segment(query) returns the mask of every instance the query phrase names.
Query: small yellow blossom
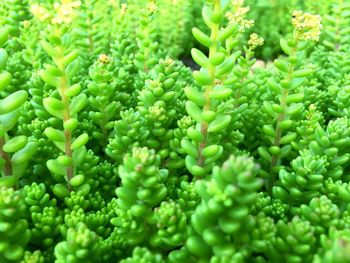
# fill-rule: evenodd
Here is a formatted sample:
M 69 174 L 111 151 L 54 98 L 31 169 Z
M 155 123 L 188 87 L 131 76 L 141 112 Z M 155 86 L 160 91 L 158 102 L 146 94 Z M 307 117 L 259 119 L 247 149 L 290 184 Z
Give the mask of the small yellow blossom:
M 61 0 L 61 3 L 57 3 L 57 1 L 54 5 L 55 13 L 55 17 L 50 21 L 54 24 L 70 24 L 76 16 L 75 9 L 81 6 L 81 1 L 80 1 Z
M 172 58 L 166 58 L 164 62 L 166 64 L 164 65 L 171 66 L 176 63 L 175 62 Z
M 29 28 L 31 24 L 28 20 L 24 20 L 23 23 L 23 27 L 25 28 Z
M 108 0 L 107 3 L 111 6 L 115 8 L 118 8 L 119 7 L 119 3 L 114 0 Z
M 240 31 L 242 32 L 246 29 L 247 29 L 251 28 L 254 24 L 254 20 L 249 20 L 245 18 L 250 9 L 251 8 L 243 6 L 244 4 L 244 0 L 232 0 L 232 11 L 227 12 L 225 16 L 229 21 L 231 23 L 237 23 L 240 27 Z
M 126 3 L 123 3 L 121 6 L 121 15 L 124 16 L 126 14 L 127 10 L 128 7 Z
M 250 48 L 250 50 L 254 50 L 255 49 L 259 46 L 262 46 L 264 44 L 264 40 L 261 36 L 260 38 L 256 33 L 252 33 L 254 34 L 251 34 L 249 40 L 248 39 L 248 44 Z
M 99 54 L 98 60 L 100 63 L 105 64 L 109 63 L 111 60 L 106 54 L 101 54 L 100 56 Z
M 148 108 L 149 113 L 152 118 L 156 120 L 161 121 L 165 120 L 167 116 L 166 115 L 166 111 L 162 106 L 158 105 L 153 105 Z
M 309 13 L 304 13 L 301 11 L 294 11 L 293 14 L 292 24 L 295 30 L 297 31 L 298 35 L 297 35 L 299 40 L 308 40 L 317 42 L 319 39 L 321 32 L 322 27 L 321 22 L 321 17 L 318 15 L 313 15 Z
M 50 13 L 49 12 L 46 8 L 41 6 L 37 4 L 34 4 L 30 6 L 30 11 L 33 15 L 35 17 L 39 19 L 39 21 L 44 21 L 50 17 Z
M 156 88 L 160 86 L 161 84 L 160 80 L 156 79 L 158 80 L 149 80 L 149 83 L 152 88 Z
M 142 148 L 137 148 L 139 147 L 135 148 L 137 147 L 133 148 L 132 152 L 134 153 L 132 154 L 134 158 L 138 158 L 140 160 L 141 164 L 146 164 L 150 157 L 151 157 L 149 152 L 146 147 Z
M 147 4 L 147 8 L 148 12 L 152 13 L 156 12 L 158 8 L 156 4 L 152 1 Z

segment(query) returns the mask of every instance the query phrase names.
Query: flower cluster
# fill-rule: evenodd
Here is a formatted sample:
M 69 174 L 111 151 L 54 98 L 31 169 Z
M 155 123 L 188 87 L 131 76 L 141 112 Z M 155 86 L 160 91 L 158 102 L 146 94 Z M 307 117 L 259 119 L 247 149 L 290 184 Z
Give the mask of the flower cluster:
M 56 13 L 55 17 L 52 19 L 52 23 L 55 24 L 71 24 L 75 16 L 75 9 L 81 6 L 81 2 L 80 1 L 62 0 L 61 3 L 55 3 L 54 6 Z
M 50 14 L 48 10 L 44 7 L 37 4 L 34 4 L 30 6 L 30 11 L 33 15 L 35 17 L 40 21 L 44 21 L 50 17 Z
M 261 36 L 260 38 L 256 33 L 252 33 L 254 34 L 251 34 L 249 40 L 248 39 L 248 44 L 251 50 L 253 50 L 260 46 L 262 46 L 264 44 L 264 40 Z
M 155 2 L 152 1 L 147 4 L 147 9 L 149 13 L 153 13 L 156 12 L 158 8 Z
M 307 41 L 308 40 L 317 42 L 319 39 L 321 32 L 322 27 L 321 20 L 322 20 L 320 16 L 318 15 L 313 15 L 309 13 L 304 13 L 301 11 L 294 11 L 293 13 L 292 24 L 295 30 L 297 31 L 299 40 L 303 40 Z
M 108 64 L 111 60 L 109 56 L 105 54 L 101 54 L 100 56 L 99 54 L 98 61 L 103 64 Z
M 38 18 L 40 22 L 41 21 L 44 21 L 50 19 L 52 24 L 71 24 L 73 20 L 76 15 L 75 13 L 75 9 L 81 6 L 81 1 L 61 0 L 61 2 L 55 2 L 53 6 L 54 10 L 54 13 L 50 12 L 47 8 L 41 5 L 35 4 L 31 5 L 30 10 L 34 17 Z
M 231 23 L 235 23 L 239 25 L 240 27 L 240 31 L 244 31 L 246 29 L 252 28 L 254 24 L 254 20 L 249 20 L 245 18 L 250 9 L 251 8 L 243 6 L 244 4 L 244 0 L 232 0 L 232 11 L 230 11 L 226 13 L 226 17 L 229 21 Z

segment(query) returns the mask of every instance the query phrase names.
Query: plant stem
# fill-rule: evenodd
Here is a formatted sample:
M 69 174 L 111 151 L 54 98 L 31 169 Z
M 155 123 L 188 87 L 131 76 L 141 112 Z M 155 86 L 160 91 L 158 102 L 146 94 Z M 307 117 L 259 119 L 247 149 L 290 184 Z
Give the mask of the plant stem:
M 284 120 L 286 116 L 287 104 L 286 100 L 289 94 L 289 89 L 283 89 L 281 98 L 280 99 L 280 105 L 282 108 L 282 112 L 278 115 L 276 123 L 276 133 L 274 142 L 274 146 L 280 147 L 280 142 L 282 135 L 282 129 L 281 129 L 279 124 Z M 279 165 L 281 164 L 281 157 L 278 155 L 273 155 L 272 157 L 270 169 L 271 179 L 269 182 L 269 184 L 268 188 L 270 193 L 272 192 L 272 186 L 276 179 L 276 172 L 274 168 Z M 295 68 L 295 64 L 291 64 L 290 63 L 289 68 L 287 75 L 284 79 L 288 82 L 292 82 L 292 76 L 294 72 Z M 296 36 L 295 39 L 296 43 L 290 55 L 291 56 L 295 56 L 297 52 L 298 43 L 297 38 Z
M 199 143 L 198 150 L 198 164 L 199 166 L 203 166 L 205 161 L 205 157 L 202 155 L 202 151 L 206 146 L 208 142 L 208 122 L 204 121 L 201 124 L 201 132 L 203 136 L 203 140 Z M 205 97 L 205 103 L 203 107 L 204 112 L 205 111 L 211 110 L 211 106 L 210 93 L 215 85 L 215 67 L 211 65 L 210 64 L 209 72 L 210 76 L 213 82 L 203 88 L 205 88 L 204 99 Z M 215 55 L 217 51 L 217 44 L 216 46 L 219 29 L 219 24 L 213 23 L 211 30 L 211 34 L 210 38 L 214 44 L 209 48 L 209 58 Z M 215 0 L 214 7 L 214 13 L 222 11 L 221 10 L 221 5 L 220 0 Z
M 69 81 L 64 65 L 61 62 L 57 65 L 63 74 L 60 80 L 59 92 L 64 106 L 63 115 L 63 121 L 64 123 L 69 120 L 71 119 L 69 108 L 70 107 L 69 98 L 65 95 L 65 91 L 69 88 Z M 68 129 L 64 129 L 65 143 L 65 154 L 71 161 L 72 159 L 72 152 L 71 148 L 72 140 L 72 135 L 70 130 Z M 67 188 L 72 191 L 72 188 L 70 184 L 70 180 L 73 178 L 74 174 L 74 168 L 72 163 L 71 165 L 67 166 L 66 170 L 67 180 Z M 62 49 L 62 51 L 62 58 L 64 57 L 63 55 L 64 53 Z

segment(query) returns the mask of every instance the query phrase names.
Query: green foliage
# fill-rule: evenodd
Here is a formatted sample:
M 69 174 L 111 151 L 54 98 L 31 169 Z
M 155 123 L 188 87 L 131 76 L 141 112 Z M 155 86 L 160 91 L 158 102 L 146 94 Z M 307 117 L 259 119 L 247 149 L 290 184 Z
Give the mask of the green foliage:
M 8 188 L 3 185 L 0 189 L 1 193 L 0 198 L 0 234 L 1 232 L 0 239 L 0 260 L 5 263 L 10 262 L 17 262 L 21 260 L 24 254 L 25 249 L 30 239 L 31 233 L 28 227 L 28 223 L 25 218 L 26 206 L 21 196 L 20 192 L 16 191 L 11 188 Z
M 254 218 L 249 215 L 257 197 L 257 191 L 262 184 L 260 180 L 255 177 L 257 168 L 251 159 L 244 157 L 237 158 L 231 157 L 228 161 L 224 163 L 222 168 L 216 167 L 213 170 L 212 176 L 208 181 L 200 180 L 196 182 L 196 187 L 202 200 L 194 212 L 191 218 L 192 226 L 197 235 L 191 235 L 187 241 L 186 246 L 190 252 L 202 258 L 210 258 L 213 254 L 215 258 L 227 258 L 232 257 L 243 258 L 253 251 L 243 250 L 244 242 L 249 242 L 249 229 L 254 227 Z
M 2 0 L 0 7 L 0 262 L 31 262 L 215 263 L 312 262 L 316 263 L 349 262 L 350 196 L 350 113 L 349 3 L 345 1 L 227 0 L 112 0 L 108 1 L 88 0 L 74 1 Z
M 23 175 L 29 160 L 36 151 L 36 142 L 29 142 L 27 137 L 23 135 L 13 136 L 9 136 L 9 132 L 15 127 L 20 115 L 20 108 L 28 98 L 28 93 L 24 90 L 18 90 L 6 96 L 1 99 L 0 114 L 0 164 L 1 170 L 0 185 L 12 186 L 18 184 L 19 178 Z M 12 75 L 4 69 L 7 63 L 8 58 L 8 54 L 5 49 L 0 48 L 0 92 L 7 89 L 10 84 L 12 79 Z M 6 43 L 8 35 L 7 29 L 2 29 L 0 33 L 2 45 Z
M 94 232 L 89 230 L 83 223 L 79 223 L 75 228 L 68 229 L 66 240 L 59 243 L 55 246 L 55 254 L 56 258 L 55 262 L 65 262 L 69 261 L 78 262 L 101 262 L 100 250 L 99 244 L 99 240 L 98 236 Z

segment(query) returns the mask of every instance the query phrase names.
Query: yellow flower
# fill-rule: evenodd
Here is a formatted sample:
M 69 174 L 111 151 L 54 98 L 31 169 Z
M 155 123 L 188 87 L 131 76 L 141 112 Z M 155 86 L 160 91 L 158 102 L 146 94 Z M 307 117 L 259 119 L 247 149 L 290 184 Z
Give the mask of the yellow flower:
M 299 40 L 303 40 L 307 41 L 308 40 L 317 42 L 319 39 L 321 32 L 322 27 L 321 22 L 321 17 L 318 15 L 313 15 L 309 13 L 304 13 L 301 11 L 294 11 L 293 14 L 292 24 L 295 30 L 298 34 L 297 36 Z
M 250 39 L 248 41 L 248 45 L 250 46 L 250 50 L 254 50 L 255 49 L 259 46 L 263 45 L 264 41 L 265 40 L 261 37 L 260 37 L 255 33 L 254 33 L 250 35 Z
M 109 63 L 111 60 L 106 54 L 101 54 L 100 56 L 99 54 L 98 60 L 100 63 L 105 64 Z
M 123 3 L 121 6 L 121 15 L 124 16 L 126 14 L 127 8 L 128 7 L 127 4 Z
M 229 21 L 231 23 L 236 23 L 241 26 L 240 27 L 240 31 L 242 32 L 246 29 L 247 29 L 251 28 L 254 24 L 254 20 L 250 20 L 246 19 L 245 18 L 250 9 L 251 8 L 243 6 L 244 4 L 244 0 L 232 0 L 232 11 L 226 13 L 226 17 Z
M 50 17 L 50 13 L 49 12 L 46 8 L 41 6 L 37 4 L 34 4 L 30 6 L 30 11 L 33 15 L 33 16 L 37 18 L 41 21 L 44 21 Z
M 152 13 L 156 12 L 158 8 L 156 4 L 152 1 L 147 4 L 147 8 L 148 12 Z
M 54 24 L 70 24 L 76 16 L 75 9 L 81 6 L 81 1 L 61 0 L 61 3 L 55 3 L 54 6 L 56 13 L 55 17 L 50 21 Z
M 25 28 L 29 28 L 31 24 L 28 20 L 24 20 L 23 23 L 23 27 Z

